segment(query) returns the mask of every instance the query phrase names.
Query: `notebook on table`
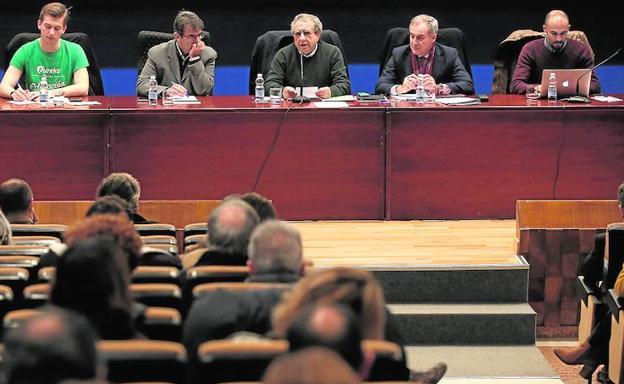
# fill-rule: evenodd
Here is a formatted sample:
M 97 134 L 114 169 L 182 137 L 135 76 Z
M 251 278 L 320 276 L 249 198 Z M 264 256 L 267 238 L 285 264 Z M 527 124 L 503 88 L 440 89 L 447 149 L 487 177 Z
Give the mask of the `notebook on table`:
M 547 97 L 548 91 L 548 84 L 551 73 L 555 73 L 557 81 L 557 94 L 558 98 L 580 95 L 580 96 L 589 97 L 590 84 L 591 80 L 591 69 L 544 69 L 542 75 L 540 94 L 543 98 Z

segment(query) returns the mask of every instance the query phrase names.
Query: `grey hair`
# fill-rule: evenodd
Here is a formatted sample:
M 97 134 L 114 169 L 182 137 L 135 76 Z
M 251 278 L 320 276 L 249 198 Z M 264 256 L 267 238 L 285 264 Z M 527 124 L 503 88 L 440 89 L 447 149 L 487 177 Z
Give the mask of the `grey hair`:
M 254 229 L 260 221 L 259 216 L 251 206 L 245 202 L 239 199 L 229 199 L 212 211 L 208 219 L 207 228 L 207 240 L 209 244 L 225 253 L 236 254 L 246 254 L 249 240 Z M 238 225 L 223 222 L 223 215 L 234 210 L 244 214 L 244 221 Z
M 318 17 L 314 15 L 305 13 L 300 13 L 294 17 L 290 25 L 291 33 L 294 33 L 294 27 L 297 22 L 302 21 L 312 22 L 314 24 L 315 32 L 321 33 L 323 29 L 323 27 L 322 23 Z
M 299 273 L 301 269 L 302 259 L 302 243 L 300 233 L 291 225 L 285 222 L 276 220 L 266 220 L 255 229 L 251 237 L 248 248 L 248 255 L 249 259 L 253 264 L 257 272 L 264 273 L 287 271 L 294 273 Z
M 412 18 L 410 22 L 410 26 L 414 24 L 418 24 L 423 23 L 427 25 L 430 33 L 437 35 L 439 28 L 438 20 L 431 16 L 425 14 L 421 14 Z

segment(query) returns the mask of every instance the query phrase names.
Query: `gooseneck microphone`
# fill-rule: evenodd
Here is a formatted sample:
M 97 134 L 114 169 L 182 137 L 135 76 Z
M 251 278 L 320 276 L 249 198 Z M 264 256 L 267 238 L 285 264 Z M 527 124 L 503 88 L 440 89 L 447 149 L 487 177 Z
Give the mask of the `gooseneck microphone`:
M 576 87 L 576 92 L 577 96 L 579 94 L 579 90 L 580 80 L 585 76 L 592 73 L 594 70 L 607 62 L 617 55 L 621 52 L 622 48 L 620 47 L 613 53 L 608 57 L 596 65 L 591 68 L 585 73 L 578 77 Z
M 304 72 L 303 65 L 303 54 L 299 51 L 300 57 L 300 73 L 301 81 L 299 89 L 300 89 L 299 94 L 299 96 L 295 96 L 292 100 L 292 101 L 297 103 L 310 102 L 310 98 L 307 97 L 303 95 Z

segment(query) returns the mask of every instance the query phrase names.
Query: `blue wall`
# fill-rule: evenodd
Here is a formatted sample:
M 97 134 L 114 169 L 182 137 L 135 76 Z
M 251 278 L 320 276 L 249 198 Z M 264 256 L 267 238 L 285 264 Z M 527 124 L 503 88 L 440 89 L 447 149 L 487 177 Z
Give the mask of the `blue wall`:
M 249 66 L 216 66 L 216 80 L 215 95 L 240 95 L 247 94 L 248 88 Z M 134 95 L 137 72 L 135 68 L 102 68 L 102 73 L 105 89 L 105 94 L 111 96 Z M 350 64 L 349 68 L 353 91 L 363 91 L 372 92 L 378 76 L 378 64 Z M 602 87 L 602 92 L 606 94 L 624 94 L 624 65 L 617 65 L 609 66 L 605 65 L 597 69 L 598 74 Z M 490 94 L 493 75 L 493 65 L 473 64 L 472 69 L 477 93 Z M 4 73 L 0 70 L 0 75 Z

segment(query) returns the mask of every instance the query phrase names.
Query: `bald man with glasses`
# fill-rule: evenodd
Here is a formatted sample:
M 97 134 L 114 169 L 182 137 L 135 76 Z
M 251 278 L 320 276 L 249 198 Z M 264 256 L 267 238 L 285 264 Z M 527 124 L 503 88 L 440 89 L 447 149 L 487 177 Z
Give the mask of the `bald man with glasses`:
M 137 95 L 146 97 L 148 93 L 150 76 L 156 76 L 159 92 L 164 91 L 168 97 L 192 95 L 200 96 L 211 95 L 214 87 L 214 72 L 217 53 L 213 48 L 206 46 L 202 39 L 204 35 L 204 23 L 195 13 L 188 11 L 180 11 L 174 21 L 174 39 L 151 48 L 148 52 L 148 58 L 137 80 Z

